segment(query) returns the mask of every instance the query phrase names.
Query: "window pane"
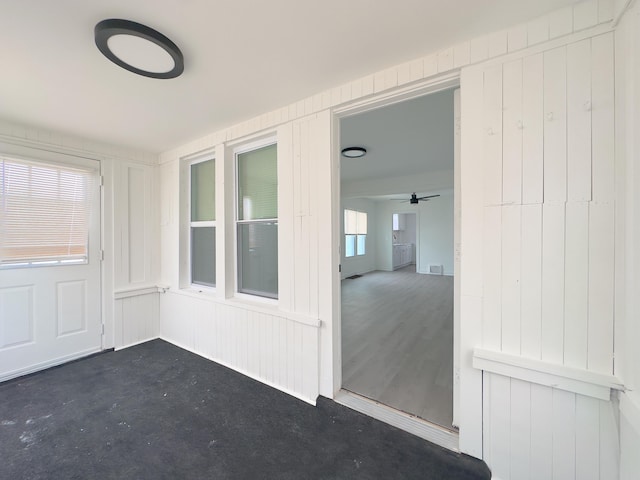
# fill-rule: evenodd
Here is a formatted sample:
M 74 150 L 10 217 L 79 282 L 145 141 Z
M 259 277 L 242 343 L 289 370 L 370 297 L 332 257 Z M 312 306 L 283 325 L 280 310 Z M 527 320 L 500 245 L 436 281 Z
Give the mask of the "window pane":
M 215 286 L 216 276 L 216 269 L 215 252 L 216 248 L 215 241 L 215 227 L 191 227 L 192 250 L 191 263 L 192 283 L 208 286 Z
M 355 233 L 359 234 L 360 235 L 365 235 L 368 233 L 367 230 L 367 214 L 363 212 L 357 212 L 357 228 Z
M 276 222 L 258 222 L 260 223 L 238 224 L 238 277 L 238 291 L 277 299 L 278 293 L 278 244 L 277 240 L 278 230 Z
M 88 238 L 91 221 L 92 200 L 96 191 L 96 175 L 94 171 L 65 166 L 5 158 L 0 158 L 0 264 L 29 264 L 33 262 L 68 262 L 82 263 L 88 261 Z
M 269 219 L 277 219 L 277 148 L 274 144 L 263 148 L 244 153 L 238 155 L 237 165 L 238 173 L 238 220 Z
M 345 209 L 344 214 L 345 226 L 344 224 L 345 234 L 349 235 L 357 233 L 357 212 L 349 209 Z
M 351 257 L 355 256 L 355 251 L 356 245 L 355 241 L 356 237 L 355 235 L 345 235 L 345 257 Z
M 191 221 L 215 221 L 215 160 L 209 160 L 191 165 Z
M 365 245 L 366 243 L 366 235 L 357 235 L 357 255 L 365 255 L 366 251 Z

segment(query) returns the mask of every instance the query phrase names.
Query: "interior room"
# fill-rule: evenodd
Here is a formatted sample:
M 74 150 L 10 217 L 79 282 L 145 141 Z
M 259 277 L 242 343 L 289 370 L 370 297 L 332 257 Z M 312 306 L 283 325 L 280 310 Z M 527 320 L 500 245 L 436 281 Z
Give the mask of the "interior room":
M 454 90 L 450 89 L 357 114 L 341 120 L 341 150 L 355 146 L 367 150 L 361 157 L 341 156 L 341 203 L 346 216 L 343 227 L 345 242 L 341 261 L 342 279 L 342 329 L 343 389 L 447 429 L 453 429 L 453 330 L 454 216 Z M 366 228 L 349 227 L 351 213 L 366 218 Z
M 263 2 L 155 1 L 3 0 L 0 18 L 0 417 L 1 478 L 173 478 L 248 478 L 261 471 L 271 478 L 374 478 L 394 470 L 400 477 L 525 479 L 637 479 L 640 471 L 640 254 L 640 136 L 640 3 L 636 0 L 401 0 L 397 2 Z M 379 328 L 378 354 L 357 355 L 372 324 L 349 325 L 348 305 L 396 320 L 440 311 L 452 330 L 445 335 L 414 331 L 403 338 Z M 426 130 L 396 120 L 373 139 L 349 137 L 350 123 L 420 101 L 434 101 L 452 95 L 453 109 Z M 415 350 L 449 360 L 415 361 L 397 371 L 435 378 L 426 385 L 446 385 L 446 400 L 429 400 L 424 381 L 397 388 L 384 348 L 408 352 L 407 340 L 436 342 Z M 426 168 L 420 155 L 401 156 L 415 135 L 432 147 L 441 139 L 454 150 L 430 159 L 447 164 Z M 432 305 L 416 279 L 445 282 L 447 303 Z M 383 133 L 395 131 L 403 146 L 384 153 Z M 447 405 L 446 418 L 434 418 L 433 405 Z M 383 295 L 410 279 L 395 295 L 396 306 Z M 380 171 L 368 163 L 383 152 Z M 412 404 L 392 405 L 391 393 Z

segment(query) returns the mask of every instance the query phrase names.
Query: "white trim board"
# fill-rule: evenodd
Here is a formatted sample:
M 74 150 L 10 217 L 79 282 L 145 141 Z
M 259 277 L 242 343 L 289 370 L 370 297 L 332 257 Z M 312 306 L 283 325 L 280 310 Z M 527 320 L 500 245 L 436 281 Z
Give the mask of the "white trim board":
M 458 440 L 459 436 L 457 433 L 397 410 L 361 396 L 341 389 L 334 397 L 334 401 L 340 404 L 395 427 L 424 439 L 453 451 L 459 452 Z
M 545 362 L 538 360 L 478 348 L 474 348 L 473 367 L 477 369 L 538 384 L 604 400 L 609 402 L 611 395 L 611 390 L 625 390 L 622 382 L 613 375 L 607 375 Z

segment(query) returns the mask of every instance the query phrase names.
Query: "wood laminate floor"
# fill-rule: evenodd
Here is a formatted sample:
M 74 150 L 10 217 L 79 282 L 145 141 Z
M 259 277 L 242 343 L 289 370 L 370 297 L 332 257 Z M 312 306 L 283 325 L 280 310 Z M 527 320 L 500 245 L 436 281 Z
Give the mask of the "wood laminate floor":
M 393 272 L 375 271 L 356 279 L 345 279 L 342 283 L 342 338 L 343 388 L 450 429 L 452 424 L 453 338 L 453 277 L 416 274 L 414 265 Z

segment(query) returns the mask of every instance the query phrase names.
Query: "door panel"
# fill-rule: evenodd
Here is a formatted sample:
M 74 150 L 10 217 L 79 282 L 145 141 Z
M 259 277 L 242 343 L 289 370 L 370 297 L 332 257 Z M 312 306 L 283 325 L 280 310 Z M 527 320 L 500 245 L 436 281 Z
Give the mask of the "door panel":
M 100 188 L 95 188 L 92 194 L 87 263 L 0 269 L 0 381 L 6 380 L 102 350 L 102 324 L 100 290 L 101 286 L 100 229 Z M 99 162 L 87 161 L 81 166 L 91 169 L 96 178 L 99 174 Z M 76 167 L 79 161 L 73 160 Z

